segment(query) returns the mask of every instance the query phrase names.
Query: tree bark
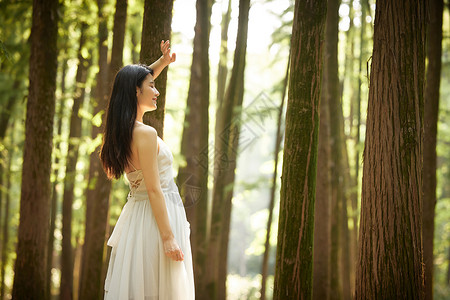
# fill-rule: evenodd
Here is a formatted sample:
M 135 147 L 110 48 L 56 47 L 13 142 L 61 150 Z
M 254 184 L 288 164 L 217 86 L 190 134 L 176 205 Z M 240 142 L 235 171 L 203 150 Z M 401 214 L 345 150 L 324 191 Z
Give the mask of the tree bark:
M 317 175 L 314 229 L 313 286 L 313 299 L 322 300 L 328 300 L 330 295 L 330 262 L 331 254 L 330 250 L 331 240 L 331 204 L 330 181 L 330 152 L 329 141 L 330 137 L 328 100 L 324 91 L 328 80 L 327 64 L 325 62 L 323 66 L 321 92 L 320 114 L 319 123 L 318 150 L 317 171 Z
M 359 252 L 356 281 L 356 299 L 424 299 L 422 237 L 422 151 L 425 53 L 424 49 L 425 43 L 426 2 L 417 0 L 403 1 L 392 1 L 378 0 L 376 9 L 373 50 L 370 81 L 363 171 L 362 200 Z
M 266 287 L 268 272 L 268 265 L 270 249 L 270 241 L 271 229 L 273 218 L 273 212 L 275 201 L 275 193 L 277 185 L 277 174 L 279 153 L 281 148 L 281 144 L 283 136 L 282 127 L 283 111 L 286 94 L 289 75 L 290 59 L 289 56 L 288 60 L 286 72 L 285 77 L 283 81 L 283 89 L 282 93 L 281 102 L 278 112 L 277 130 L 275 142 L 274 157 L 274 172 L 272 178 L 272 183 L 270 195 L 270 199 L 268 208 L 269 214 L 267 222 L 266 231 L 266 236 L 265 241 L 261 275 L 261 295 L 260 300 L 266 300 Z
M 212 0 L 196 0 L 197 16 L 193 46 L 193 56 L 191 68 L 191 73 L 181 145 L 181 153 L 186 161 L 186 165 L 179 168 L 177 180 L 181 194 L 183 198 L 187 216 L 190 225 L 192 237 L 192 248 L 197 297 L 201 297 L 204 287 L 204 280 L 207 245 L 208 187 L 209 145 L 208 141 L 209 131 L 209 98 L 210 94 L 209 49 L 210 21 L 212 6 Z
M 227 258 L 229 225 L 231 214 L 231 199 L 233 194 L 234 174 L 236 166 L 236 160 L 239 137 L 240 126 L 239 122 L 244 90 L 244 76 L 247 42 L 248 20 L 250 5 L 250 0 L 239 0 L 239 15 L 237 36 L 233 67 L 230 79 L 223 102 L 219 103 L 216 114 L 214 158 L 214 181 L 210 230 L 206 272 L 207 284 L 206 288 L 208 295 L 207 299 L 223 299 L 227 296 L 225 287 L 227 270 L 226 265 Z
M 324 89 L 325 95 L 329 108 L 330 136 L 329 140 L 330 154 L 330 182 L 331 204 L 331 218 L 330 281 L 330 299 L 342 299 L 343 295 L 343 285 L 344 279 L 341 272 L 341 267 L 343 267 L 343 254 L 340 248 L 343 243 L 342 234 L 344 233 L 342 223 L 344 222 L 342 213 L 345 205 L 342 168 L 342 140 L 340 134 L 340 118 L 339 114 L 343 114 L 340 108 L 340 96 L 338 70 L 338 28 L 339 18 L 338 13 L 340 0 L 329 0 L 328 3 L 325 36 L 325 61 L 324 61 L 327 80 Z
M 428 29 L 427 50 L 428 63 L 426 76 L 426 84 L 424 100 L 424 117 L 423 170 L 423 248 L 425 287 L 425 299 L 429 300 L 433 300 L 433 264 L 434 226 L 436 199 L 436 144 L 439 106 L 439 96 L 441 72 L 442 38 L 443 0 L 430 0 L 429 5 L 430 21 Z
M 51 190 L 50 180 L 53 127 L 53 121 L 55 106 L 55 97 L 57 62 L 57 55 L 58 1 L 52 0 L 48 1 L 34 0 L 33 5 L 32 27 L 30 36 L 31 44 L 30 68 L 29 74 L 30 78 L 25 129 L 25 140 L 22 175 L 20 209 L 20 222 L 18 230 L 17 258 L 15 265 L 15 274 L 13 288 L 13 299 L 46 299 L 46 278 L 45 274 L 46 266 L 49 219 L 49 202 Z
M 161 55 L 160 44 L 161 40 L 169 40 L 171 36 L 171 26 L 172 18 L 173 0 L 160 1 L 156 0 L 145 0 L 142 31 L 140 59 L 141 63 L 149 65 L 158 59 Z M 157 87 L 160 94 L 158 98 L 158 109 L 152 112 L 149 112 L 144 115 L 144 123 L 150 125 L 156 129 L 159 137 L 163 138 L 165 107 L 166 96 L 167 68 L 158 75 Z
M 62 242 L 61 265 L 61 276 L 60 299 L 65 300 L 73 299 L 73 264 L 72 225 L 72 209 L 74 194 L 74 189 L 76 173 L 76 166 L 78 159 L 79 142 L 81 134 L 81 119 L 78 114 L 81 106 L 84 100 L 89 60 L 83 57 L 82 52 L 86 42 L 86 37 L 85 33 L 88 27 L 87 23 L 82 23 L 78 54 L 78 64 L 76 76 L 76 84 L 71 113 L 69 137 L 68 144 L 69 144 L 66 165 L 66 170 L 65 174 L 62 213 Z
M 327 7 L 326 1 L 320 1 L 296 0 L 291 42 L 291 60 L 288 101 L 286 115 L 286 123 L 281 192 L 275 279 L 273 299 L 312 299 L 313 243 L 315 192 L 316 185 L 317 153 L 319 123 L 319 107 L 321 80 L 323 38 Z
M 94 152 L 90 155 L 89 178 L 86 193 L 86 215 L 85 240 L 83 248 L 79 295 L 79 299 L 99 299 L 103 293 L 102 271 L 104 254 L 108 212 L 109 208 L 109 198 L 111 187 L 111 182 L 107 177 L 98 156 L 99 145 Z M 98 26 L 98 59 L 99 69 L 96 80 L 97 84 L 96 89 L 96 95 L 97 101 L 94 105 L 93 115 L 97 115 L 106 109 L 108 98 L 108 80 L 109 72 L 107 60 L 108 47 L 107 42 L 108 37 L 107 18 L 104 7 L 104 0 L 97 0 L 99 25 Z M 91 134 L 93 139 L 102 134 L 103 129 L 103 125 L 99 127 L 93 124 Z

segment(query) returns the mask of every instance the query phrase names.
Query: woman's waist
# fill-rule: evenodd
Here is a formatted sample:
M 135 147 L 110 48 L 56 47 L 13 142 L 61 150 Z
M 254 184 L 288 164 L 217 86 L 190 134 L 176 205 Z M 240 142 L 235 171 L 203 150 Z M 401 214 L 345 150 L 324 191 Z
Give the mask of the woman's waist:
M 141 187 L 138 189 L 134 190 L 132 189 L 130 190 L 128 198 L 133 197 L 135 201 L 143 200 L 148 199 L 148 195 L 147 190 L 145 187 Z M 178 188 L 173 179 L 171 181 L 164 184 L 161 184 L 161 190 L 163 194 L 176 193 L 178 193 Z

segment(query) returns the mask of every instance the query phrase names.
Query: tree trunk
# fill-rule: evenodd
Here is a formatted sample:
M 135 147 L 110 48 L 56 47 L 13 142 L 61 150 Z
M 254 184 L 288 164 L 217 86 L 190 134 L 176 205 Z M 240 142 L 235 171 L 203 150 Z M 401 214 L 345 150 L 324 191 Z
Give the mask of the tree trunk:
M 323 36 L 327 9 L 326 1 L 308 1 L 296 0 L 291 42 L 291 60 L 288 101 L 286 115 L 286 124 L 281 192 L 275 279 L 273 299 L 312 299 L 313 242 L 315 193 L 316 183 L 317 153 L 319 122 L 319 106 L 321 82 Z
M 433 259 L 434 227 L 436 196 L 436 144 L 439 106 L 439 96 L 441 73 L 442 33 L 443 7 L 443 0 L 430 0 L 429 5 L 430 21 L 428 29 L 427 50 L 428 63 L 426 76 L 426 86 L 424 98 L 424 126 L 423 173 L 423 248 L 425 287 L 425 299 L 429 300 L 433 300 Z
M 285 77 L 283 81 L 283 89 L 282 93 L 281 102 L 278 113 L 277 130 L 275 142 L 274 157 L 274 172 L 272 178 L 272 183 L 270 195 L 270 199 L 268 208 L 269 214 L 267 222 L 266 231 L 266 236 L 265 241 L 261 275 L 261 300 L 266 300 L 266 287 L 268 272 L 268 265 L 270 249 L 270 241 L 271 229 L 273 218 L 273 212 L 275 201 L 275 193 L 277 185 L 277 177 L 278 161 L 281 144 L 283 136 L 282 127 L 283 111 L 287 88 L 289 72 L 290 62 L 290 56 L 288 59 L 286 72 Z
M 18 102 L 16 97 L 13 95 L 8 98 L 7 102 L 5 107 L 0 107 L 0 141 L 2 141 L 5 136 L 5 135 L 8 125 L 9 120 L 12 114 L 12 111 L 16 102 Z M 16 79 L 13 84 L 12 89 L 15 90 L 19 88 L 20 86 L 20 80 Z
M 177 180 L 184 203 L 192 235 L 192 248 L 197 297 L 201 296 L 204 286 L 205 263 L 207 246 L 208 187 L 209 145 L 208 141 L 209 107 L 210 82 L 209 65 L 209 47 L 210 21 L 212 5 L 212 0 L 197 0 L 196 6 L 197 10 L 197 18 L 195 29 L 191 74 L 186 109 L 180 152 L 186 160 L 186 165 L 179 169 Z
M 356 262 L 351 261 L 350 234 L 348 222 L 349 193 L 352 187 L 350 186 L 351 180 L 350 170 L 349 166 L 345 132 L 344 131 L 344 120 L 342 104 L 338 101 L 339 132 L 341 143 L 341 150 L 340 171 L 342 180 L 340 183 L 342 189 L 342 201 L 340 221 L 341 238 L 340 243 L 341 253 L 340 257 L 341 265 L 340 276 L 342 279 L 342 293 L 343 299 L 352 299 L 352 292 L 350 284 L 350 279 L 352 271 L 351 265 L 355 264 Z
M 57 62 L 57 43 L 58 1 L 33 0 L 33 8 L 32 27 L 30 36 L 31 44 L 30 69 L 29 73 L 30 78 L 25 129 L 25 140 L 22 175 L 20 209 L 20 222 L 18 230 L 17 258 L 15 265 L 15 274 L 13 288 L 13 299 L 46 299 L 46 278 L 45 274 L 46 266 L 49 219 L 49 202 L 51 190 L 50 180 L 53 127 L 53 121 L 55 106 L 55 97 Z
M 245 60 L 247 44 L 248 20 L 250 5 L 250 0 L 240 0 L 239 5 L 239 15 L 237 36 L 233 67 L 231 74 L 230 81 L 223 102 L 218 104 L 216 115 L 214 169 L 214 184 L 213 191 L 210 239 L 209 239 L 206 276 L 207 284 L 206 288 L 208 296 L 200 299 L 222 299 L 227 296 L 225 288 L 227 271 L 226 264 L 219 261 L 227 262 L 227 245 L 228 240 L 229 224 L 231 213 L 231 200 L 233 193 L 234 175 L 236 164 L 237 147 L 239 138 L 240 114 L 242 105 L 244 89 L 244 80 Z M 225 234 L 225 240 L 221 237 Z
M 85 46 L 86 40 L 85 32 L 89 26 L 85 23 L 82 23 L 78 55 L 78 64 L 76 76 L 76 84 L 71 113 L 67 160 L 66 161 L 66 169 L 64 183 L 64 187 L 62 212 L 62 242 L 61 265 L 61 276 L 60 299 L 65 300 L 73 299 L 73 261 L 72 228 L 72 210 L 76 172 L 76 166 L 78 159 L 79 144 L 81 133 L 81 124 L 82 120 L 78 114 L 81 106 L 84 100 L 89 60 L 83 57 L 82 51 Z
M 51 272 L 53 263 L 54 241 L 55 239 L 54 234 L 56 226 L 57 207 L 58 199 L 57 185 L 58 183 L 58 175 L 60 167 L 59 164 L 59 159 L 58 155 L 55 155 L 54 164 L 54 181 L 52 186 L 52 190 L 50 220 L 49 236 L 47 254 L 47 264 L 46 268 L 47 284 L 46 291 L 48 299 L 51 299 L 51 286 L 52 288 Z M 63 58 L 62 62 L 61 77 L 61 97 L 59 106 L 57 114 L 57 136 L 61 138 L 62 126 L 62 121 L 64 113 L 65 102 L 65 81 L 67 69 L 67 60 Z M 58 141 L 55 148 L 61 151 L 61 143 L 62 142 Z
M 324 62 L 322 77 L 320 112 L 319 127 L 318 148 L 316 198 L 315 206 L 314 235 L 313 280 L 313 299 L 322 300 L 328 300 L 330 296 L 330 262 L 331 254 L 330 250 L 331 240 L 331 205 L 330 182 L 330 156 L 329 137 L 330 133 L 329 124 L 329 109 L 326 94 L 324 91 L 327 86 L 328 77 L 327 64 Z
M 111 187 L 111 182 L 106 176 L 98 156 L 99 147 L 90 155 L 89 178 L 86 194 L 86 215 L 85 238 L 83 249 L 79 294 L 79 299 L 99 299 L 103 293 L 102 272 L 106 233 L 109 204 L 109 198 Z M 96 92 L 97 103 L 94 103 L 94 110 L 93 115 L 97 115 L 106 109 L 108 98 L 108 80 L 109 72 L 107 60 L 108 47 L 107 42 L 108 37 L 107 18 L 104 7 L 104 0 L 97 0 L 99 25 L 98 23 L 98 47 L 99 54 L 98 59 L 99 69 L 96 80 L 97 83 Z M 103 126 L 98 127 L 93 124 L 91 134 L 93 139 L 102 134 Z
M 145 0 L 142 31 L 141 42 L 140 62 L 149 65 L 161 56 L 160 44 L 161 40 L 169 40 L 171 36 L 171 28 L 173 4 L 173 0 L 160 1 L 156 0 Z M 158 109 L 152 112 L 149 112 L 144 115 L 144 123 L 150 125 L 156 129 L 159 137 L 163 138 L 165 107 L 166 93 L 167 71 L 168 67 L 161 72 L 162 73 L 158 76 L 157 87 L 160 94 L 158 98 Z
M 354 228 L 352 232 L 351 240 L 353 257 L 356 259 L 358 251 L 358 218 L 359 214 L 358 211 L 359 179 L 361 164 L 360 148 L 361 148 L 360 130 L 361 126 L 361 105 L 362 89 L 363 67 L 365 66 L 366 56 L 366 11 L 369 9 L 368 0 L 361 0 L 361 21 L 362 19 L 360 30 L 360 50 L 358 62 L 358 66 L 359 70 L 358 75 L 358 88 L 356 100 L 356 113 L 355 138 L 354 175 L 354 182 L 353 191 L 351 195 L 352 215 L 352 220 Z M 356 276 L 356 263 L 353 267 L 354 276 Z M 353 287 L 353 293 L 355 289 L 354 286 L 356 279 L 352 279 Z
M 363 172 L 359 259 L 357 269 L 355 299 L 424 299 L 422 243 L 422 132 L 425 55 L 424 47 L 425 41 L 426 1 L 393 1 L 377 0 L 374 33 L 374 39 L 369 92 Z
M 221 43 L 219 60 L 217 80 L 217 103 L 222 103 L 225 95 L 225 91 L 228 71 L 227 63 L 228 61 L 228 35 L 229 25 L 231 17 L 231 0 L 228 0 L 228 5 L 226 13 L 222 14 L 221 33 Z
M 340 98 L 338 68 L 338 28 L 339 18 L 338 13 L 340 0 L 328 0 L 327 17 L 325 35 L 325 59 L 324 61 L 327 80 L 324 89 L 326 100 L 329 106 L 330 128 L 330 177 L 331 209 L 331 220 L 330 287 L 330 299 L 342 299 L 343 295 L 343 288 L 342 283 L 345 281 L 340 272 L 340 268 L 343 263 L 342 258 L 345 254 L 340 251 L 340 247 L 343 242 L 342 239 L 342 216 L 345 201 L 344 196 L 342 166 L 341 162 L 342 158 L 342 140 L 340 136 L 340 118 L 339 114 L 343 114 L 340 109 Z
M 8 245 L 9 241 L 10 221 L 10 205 L 11 183 L 11 178 L 12 174 L 11 167 L 13 156 L 13 152 L 11 149 L 8 154 L 6 169 L 6 176 L 3 178 L 6 179 L 5 190 L 7 192 L 0 191 L 5 196 L 4 213 L 3 226 L 3 230 L 1 258 L 2 266 L 1 264 L 0 293 L 0 299 L 3 300 L 5 295 L 6 288 L 5 287 L 5 275 L 6 267 L 8 263 L 9 259 Z M 13 137 L 14 135 L 14 128 L 10 128 L 11 134 L 11 139 L 10 141 L 11 145 L 14 145 Z

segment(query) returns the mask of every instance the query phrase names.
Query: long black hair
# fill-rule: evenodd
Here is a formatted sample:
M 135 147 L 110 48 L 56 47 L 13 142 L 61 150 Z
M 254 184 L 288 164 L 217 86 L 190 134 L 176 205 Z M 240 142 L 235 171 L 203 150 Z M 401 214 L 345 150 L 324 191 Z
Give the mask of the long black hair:
M 145 65 L 127 65 L 116 74 L 107 110 L 106 123 L 104 130 L 102 146 L 100 152 L 100 158 L 108 178 L 120 178 L 125 169 L 128 165 L 131 154 L 131 145 L 132 135 L 137 115 L 137 106 L 136 87 L 141 88 L 144 80 L 148 74 L 153 75 L 153 70 Z

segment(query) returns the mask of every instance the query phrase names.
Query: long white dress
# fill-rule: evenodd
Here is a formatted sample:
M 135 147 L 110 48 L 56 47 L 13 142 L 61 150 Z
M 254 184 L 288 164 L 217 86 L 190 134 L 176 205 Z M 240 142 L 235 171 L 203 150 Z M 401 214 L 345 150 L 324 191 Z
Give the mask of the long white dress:
M 195 300 L 195 293 L 190 239 L 190 225 L 186 218 L 185 210 L 177 187 L 174 181 L 172 169 L 173 157 L 171 152 L 167 145 L 158 136 L 159 152 L 157 157 L 160 181 L 168 213 L 170 224 L 176 240 L 184 253 L 184 261 L 174 261 L 165 255 L 162 241 L 155 218 L 152 211 L 141 170 L 135 170 L 127 175 L 130 188 L 127 202 L 124 206 L 113 232 L 107 244 L 112 247 L 112 251 L 105 283 L 105 300 L 176 300 L 180 299 Z

